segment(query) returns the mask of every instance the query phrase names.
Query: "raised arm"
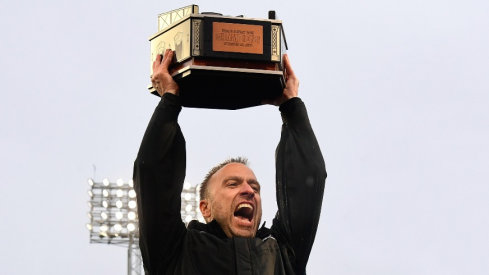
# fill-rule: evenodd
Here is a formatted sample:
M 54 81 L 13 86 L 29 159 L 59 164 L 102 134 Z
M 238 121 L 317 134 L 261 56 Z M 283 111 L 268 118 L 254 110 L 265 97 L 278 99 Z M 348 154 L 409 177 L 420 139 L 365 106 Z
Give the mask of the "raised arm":
M 134 180 L 138 203 L 139 234 L 140 244 L 146 274 L 166 274 L 166 269 L 171 267 L 181 247 L 181 242 L 186 231 L 180 215 L 181 201 L 180 195 L 182 190 L 185 174 L 186 160 L 185 141 L 177 121 L 181 108 L 179 97 L 170 91 L 165 81 L 158 77 L 157 70 L 156 69 L 152 79 L 154 87 L 159 91 L 162 98 L 151 119 L 144 135 L 134 167 Z M 165 64 L 165 58 L 161 63 L 156 65 L 161 66 Z
M 315 237 L 319 221 L 326 176 L 325 164 L 317 141 L 310 124 L 305 106 L 301 99 L 297 97 L 292 97 L 281 103 L 280 108 L 283 122 L 281 138 L 276 153 L 276 186 L 278 211 L 273 223 L 272 229 L 281 243 L 286 243 L 288 250 L 288 255 L 297 274 L 305 274 L 305 270 Z M 291 68 L 287 57 L 286 61 L 287 81 L 287 89 L 298 92 L 299 82 Z

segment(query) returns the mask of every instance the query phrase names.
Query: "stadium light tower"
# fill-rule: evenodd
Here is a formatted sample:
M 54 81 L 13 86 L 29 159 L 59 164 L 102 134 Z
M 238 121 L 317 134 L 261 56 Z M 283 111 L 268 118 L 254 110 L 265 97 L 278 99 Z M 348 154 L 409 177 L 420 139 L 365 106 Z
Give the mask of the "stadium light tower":
M 181 213 L 182 221 L 185 222 L 186 227 L 191 220 L 198 220 L 203 223 L 204 219 L 201 212 L 199 208 L 200 197 L 199 193 L 200 189 L 200 185 L 194 186 L 189 182 L 185 181 L 183 187 L 181 195 Z
M 143 274 L 142 269 L 142 260 L 139 245 L 139 237 L 136 194 L 133 188 L 133 182 L 132 178 L 127 184 L 121 178 L 114 182 L 110 182 L 106 177 L 100 182 L 96 182 L 92 179 L 88 179 L 88 183 L 90 187 L 88 194 L 90 198 L 88 205 L 90 209 L 88 216 L 91 221 L 85 225 L 90 232 L 90 243 L 99 243 L 110 244 L 128 247 L 128 275 L 138 274 Z M 192 186 L 190 182 L 185 182 L 182 193 L 181 213 L 182 219 L 186 225 L 192 220 L 196 219 L 203 222 L 204 220 L 198 207 L 200 199 L 199 196 L 199 186 Z

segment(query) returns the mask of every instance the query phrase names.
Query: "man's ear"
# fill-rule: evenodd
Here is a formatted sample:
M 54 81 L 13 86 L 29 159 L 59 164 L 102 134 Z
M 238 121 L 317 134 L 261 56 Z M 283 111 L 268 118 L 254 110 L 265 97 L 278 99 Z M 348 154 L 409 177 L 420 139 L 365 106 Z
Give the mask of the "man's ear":
M 206 221 L 208 221 L 209 218 L 210 220 L 211 214 L 211 208 L 208 200 L 206 199 L 199 201 L 199 207 L 203 216 Z

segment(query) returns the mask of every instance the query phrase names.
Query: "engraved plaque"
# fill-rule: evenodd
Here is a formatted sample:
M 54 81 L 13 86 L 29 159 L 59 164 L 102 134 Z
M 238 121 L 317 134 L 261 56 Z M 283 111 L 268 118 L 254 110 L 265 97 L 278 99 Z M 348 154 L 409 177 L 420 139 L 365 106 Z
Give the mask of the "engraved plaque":
M 235 23 L 213 22 L 213 51 L 232 52 L 240 53 L 263 54 L 263 26 L 259 25 L 239 24 Z

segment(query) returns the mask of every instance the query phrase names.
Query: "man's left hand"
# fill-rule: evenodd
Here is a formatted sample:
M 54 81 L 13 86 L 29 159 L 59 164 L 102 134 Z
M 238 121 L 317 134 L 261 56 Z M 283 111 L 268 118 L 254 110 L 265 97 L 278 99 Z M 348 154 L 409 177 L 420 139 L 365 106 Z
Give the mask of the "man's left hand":
M 279 106 L 286 101 L 290 99 L 298 96 L 299 81 L 294 72 L 291 66 L 289 58 L 286 53 L 284 56 L 284 74 L 286 82 L 286 85 L 281 95 L 274 99 L 270 100 L 263 100 L 261 104 L 269 104 Z

